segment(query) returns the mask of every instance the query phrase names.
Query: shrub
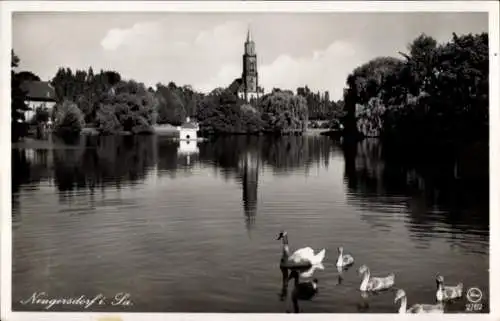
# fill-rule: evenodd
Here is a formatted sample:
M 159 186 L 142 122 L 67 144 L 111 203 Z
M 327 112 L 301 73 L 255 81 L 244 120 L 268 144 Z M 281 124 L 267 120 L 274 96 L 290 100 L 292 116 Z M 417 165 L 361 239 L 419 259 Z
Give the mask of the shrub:
M 152 93 L 148 92 L 144 85 L 133 81 L 121 82 L 116 85 L 114 93 L 107 96 L 101 103 L 96 116 L 96 127 L 102 134 L 114 134 L 123 131 L 135 134 L 152 132 L 152 125 L 156 120 L 156 105 L 157 101 Z
M 43 122 L 47 122 L 50 116 L 50 114 L 48 108 L 44 107 L 37 107 L 35 111 L 35 114 L 31 122 L 35 124 Z
M 109 105 L 101 105 L 97 112 L 95 121 L 96 127 L 101 134 L 107 135 L 122 131 L 123 127 L 114 112 L 114 107 Z
M 54 125 L 55 132 L 60 135 L 72 135 L 79 134 L 83 128 L 85 124 L 84 120 L 84 116 L 81 110 L 77 106 L 74 102 L 65 100 L 60 106 L 57 106 L 57 108 Z

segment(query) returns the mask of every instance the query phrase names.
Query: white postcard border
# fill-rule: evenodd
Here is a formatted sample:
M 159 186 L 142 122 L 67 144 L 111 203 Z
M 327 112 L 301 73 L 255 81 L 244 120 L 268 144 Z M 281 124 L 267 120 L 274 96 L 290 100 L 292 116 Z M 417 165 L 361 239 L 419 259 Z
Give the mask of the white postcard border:
M 479 319 L 500 320 L 500 297 L 498 293 L 500 283 L 499 252 L 500 233 L 498 233 L 500 208 L 499 188 L 498 183 L 499 169 L 500 136 L 498 130 L 500 115 L 499 90 L 499 4 L 495 1 L 300 1 L 164 1 L 0 1 L 1 27 L 1 84 L 0 89 L 3 108 L 0 108 L 0 142 L 3 152 L 0 162 L 1 266 L 0 319 L 9 321 L 26 320 L 134 320 L 199 320 L 212 321 L 219 320 L 252 320 L 263 317 L 267 319 L 279 320 L 292 319 L 329 320 L 333 318 L 337 320 L 360 320 L 367 319 L 374 321 L 407 318 L 413 318 L 434 320 L 439 318 L 453 320 Z M 11 305 L 11 242 L 12 238 L 11 223 L 11 193 L 10 108 L 4 107 L 10 104 L 10 77 L 10 54 L 12 39 L 12 11 L 89 11 L 112 12 L 281 12 L 452 12 L 489 12 L 490 68 L 490 301 L 490 314 L 450 314 L 435 316 L 384 314 L 246 314 L 142 313 L 27 312 L 11 312 Z

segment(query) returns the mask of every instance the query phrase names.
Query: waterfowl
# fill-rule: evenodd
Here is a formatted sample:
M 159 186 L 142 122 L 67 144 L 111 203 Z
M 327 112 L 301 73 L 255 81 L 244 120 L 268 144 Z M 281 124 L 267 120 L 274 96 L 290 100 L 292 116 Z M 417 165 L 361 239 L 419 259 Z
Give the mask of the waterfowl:
M 343 247 L 339 247 L 338 250 L 339 255 L 337 260 L 336 265 L 338 267 L 346 267 L 352 265 L 354 262 L 354 258 L 349 254 L 343 254 Z
M 407 299 L 405 291 L 400 288 L 396 293 L 395 300 L 394 298 L 394 303 L 397 303 L 398 300 L 401 300 L 401 304 L 398 312 L 401 313 L 444 313 L 444 308 L 441 303 L 435 304 L 415 304 L 408 309 L 407 308 Z
M 453 300 L 461 297 L 463 293 L 463 283 L 460 283 L 454 286 L 448 286 L 444 285 L 444 277 L 437 273 L 436 277 L 437 289 L 436 294 L 436 298 L 438 302 Z
M 294 312 L 297 313 L 299 312 L 298 300 L 311 300 L 318 292 L 318 285 L 319 281 L 316 278 L 310 281 L 299 282 L 299 275 L 298 271 L 294 270 L 290 273 L 289 280 L 294 278 L 294 288 L 292 294 L 292 300 L 294 308 Z
M 312 276 L 316 270 L 324 270 L 324 266 L 321 262 L 317 264 L 312 265 L 308 268 L 303 268 L 297 269 L 301 278 L 308 278 L 312 277 Z
M 325 256 L 325 249 L 323 249 L 316 254 L 315 254 L 313 249 L 309 247 L 305 247 L 297 250 L 292 254 L 290 256 L 290 252 L 288 244 L 288 237 L 286 231 L 282 231 L 278 236 L 277 240 L 282 240 L 283 248 L 282 256 L 280 264 L 281 267 L 291 268 L 302 267 L 311 267 L 315 265 L 319 265 L 323 260 Z
M 363 279 L 360 287 L 360 291 L 379 291 L 388 289 L 392 287 L 395 283 L 395 274 L 391 273 L 385 277 L 371 277 L 369 268 L 365 265 L 363 265 L 359 268 L 358 273 L 363 275 Z

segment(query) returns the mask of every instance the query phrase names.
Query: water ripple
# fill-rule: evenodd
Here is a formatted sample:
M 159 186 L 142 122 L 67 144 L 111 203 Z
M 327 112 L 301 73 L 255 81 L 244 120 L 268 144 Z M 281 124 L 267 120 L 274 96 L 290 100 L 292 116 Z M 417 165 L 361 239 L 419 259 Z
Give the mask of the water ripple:
M 397 311 L 390 294 L 371 297 L 365 302 L 357 290 L 361 281 L 355 270 L 362 264 L 367 264 L 374 274 L 396 273 L 398 286 L 404 288 L 413 302 L 432 302 L 435 291 L 434 274 L 441 272 L 449 283 L 463 282 L 466 287 L 475 286 L 483 290 L 485 313 L 488 309 L 489 230 L 487 202 L 472 190 L 480 190 L 478 185 L 467 187 L 468 193 L 440 182 L 439 177 L 422 174 L 426 187 L 425 191 L 412 189 L 398 164 L 383 167 L 384 161 L 361 149 L 355 157 L 345 153 L 331 140 L 319 137 L 291 138 L 275 141 L 258 138 L 231 138 L 200 144 L 198 153 L 186 158 L 175 142 L 143 136 L 138 143 L 107 141 L 108 148 L 30 153 L 13 150 L 13 285 L 13 309 L 27 309 L 17 302 L 35 291 L 45 291 L 54 296 L 131 293 L 136 312 L 285 312 L 291 308 L 289 301 L 280 302 L 281 274 L 278 268 L 282 247 L 276 236 L 283 228 L 288 231 L 291 251 L 307 245 L 316 250 L 326 248 L 325 270 L 314 273 L 320 281 L 320 293 L 313 302 L 304 302 L 301 308 L 310 313 L 339 312 L 348 313 Z M 342 273 L 342 283 L 334 265 L 339 245 L 356 258 L 355 267 Z M 463 300 L 449 307 L 452 312 L 464 311 Z

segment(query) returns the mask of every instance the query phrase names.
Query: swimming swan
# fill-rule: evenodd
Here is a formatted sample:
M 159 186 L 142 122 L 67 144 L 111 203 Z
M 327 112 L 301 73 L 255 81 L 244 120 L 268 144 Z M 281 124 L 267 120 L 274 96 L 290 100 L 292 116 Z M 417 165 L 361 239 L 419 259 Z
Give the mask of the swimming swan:
M 298 300 L 311 300 L 318 292 L 318 279 L 314 279 L 310 281 L 299 282 L 299 273 L 295 270 L 290 273 L 289 280 L 293 278 L 294 280 L 294 289 L 292 293 L 292 300 L 294 308 L 294 312 L 297 313 L 299 312 Z
M 460 283 L 454 286 L 448 286 L 444 285 L 444 278 L 439 274 L 437 274 L 436 277 L 437 289 L 436 294 L 436 298 L 438 302 L 447 301 L 459 298 L 462 296 L 463 290 L 463 283 Z
M 358 273 L 363 275 L 363 279 L 360 287 L 360 291 L 379 291 L 388 289 L 392 287 L 395 283 L 395 275 L 396 274 L 392 273 L 385 277 L 370 277 L 370 269 L 365 265 L 363 265 L 359 268 Z
M 401 313 L 444 313 L 444 309 L 443 304 L 440 303 L 432 305 L 433 304 L 415 304 L 407 310 L 407 299 L 405 291 L 400 289 L 396 292 L 396 296 L 394 302 L 395 304 L 399 300 L 401 300 L 401 304 L 398 312 Z
M 346 267 L 352 265 L 354 262 L 354 258 L 349 254 L 343 254 L 343 247 L 339 247 L 338 249 L 339 255 L 336 264 L 337 267 Z
M 308 278 L 312 277 L 312 276 L 316 270 L 324 270 L 324 265 L 321 263 L 317 263 L 319 264 L 315 264 L 310 267 L 306 269 L 298 269 L 299 274 L 301 278 Z
M 325 249 L 323 249 L 316 254 L 315 254 L 313 249 L 309 247 L 305 247 L 297 250 L 292 254 L 290 256 L 290 249 L 289 251 L 287 232 L 282 230 L 278 236 L 277 240 L 282 240 L 283 250 L 280 266 L 288 268 L 301 267 L 307 266 L 311 267 L 316 265 L 317 267 L 322 262 L 325 256 Z

